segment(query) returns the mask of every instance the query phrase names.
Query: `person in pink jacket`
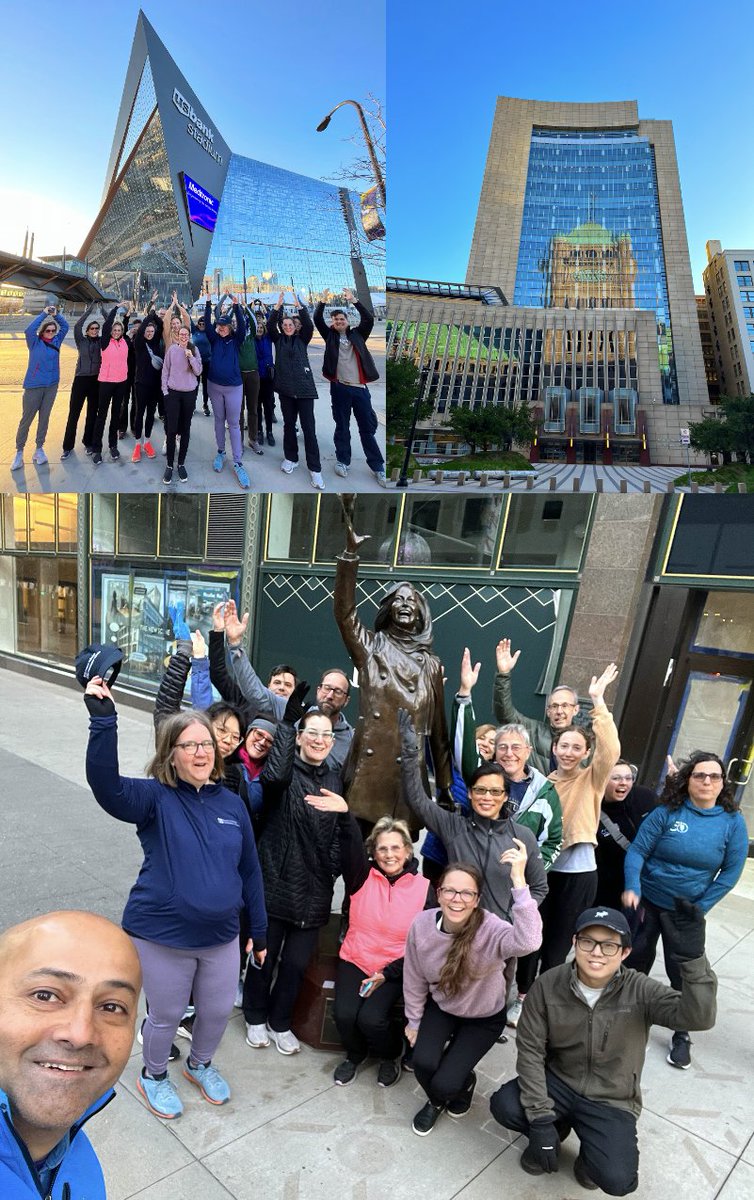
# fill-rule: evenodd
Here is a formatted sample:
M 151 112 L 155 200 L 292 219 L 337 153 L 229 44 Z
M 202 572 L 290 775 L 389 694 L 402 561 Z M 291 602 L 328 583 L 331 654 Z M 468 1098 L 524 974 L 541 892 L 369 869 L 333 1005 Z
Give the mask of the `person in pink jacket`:
M 191 420 L 194 410 L 198 381 L 202 372 L 202 362 L 199 352 L 191 342 L 189 329 L 182 325 L 177 332 L 177 341 L 167 346 L 162 369 L 162 389 L 164 400 L 167 440 L 167 463 L 163 478 L 163 484 L 170 484 L 173 477 L 176 437 L 180 438 L 178 461 L 178 477 L 181 482 L 186 482 L 188 478 L 185 461 L 189 444 Z
M 92 443 L 93 452 L 92 461 L 96 466 L 103 462 L 102 454 L 105 425 L 109 414 L 108 441 L 111 461 L 118 461 L 120 457 L 118 446 L 118 424 L 123 401 L 128 389 L 129 357 L 132 352 L 131 344 L 124 335 L 124 319 L 120 314 L 121 310 L 116 308 L 109 315 L 103 327 L 101 339 L 101 364 L 98 376 L 98 401 Z M 133 304 L 129 304 L 127 312 L 133 311 Z
M 502 853 L 501 862 L 510 866 L 513 906 L 511 924 L 479 906 L 483 879 L 476 865 L 450 862 L 436 884 L 440 911 L 423 911 L 416 917 L 409 931 L 404 960 L 404 998 L 407 1042 L 414 1047 L 413 1064 L 415 1075 L 429 1099 L 413 1119 L 412 1128 L 420 1137 L 430 1133 L 443 1111 L 457 1119 L 469 1112 L 476 1083 L 475 1066 L 495 1044 L 506 1023 L 506 984 L 504 972 L 507 959 L 533 952 L 541 943 L 542 925 L 536 901 L 531 897 L 525 878 L 527 854 L 523 841 L 514 838 L 514 846 Z
M 348 930 L 340 949 L 334 1004 L 334 1019 L 348 1057 L 334 1070 L 334 1082 L 341 1087 L 352 1082 L 361 1063 L 372 1053 L 380 1060 L 377 1077 L 378 1086 L 390 1087 L 401 1078 L 399 1058 L 403 1047 L 402 1029 L 394 1017 L 394 1008 L 402 993 L 404 951 L 407 934 L 416 915 L 426 906 L 437 907 L 433 886 L 419 873 L 407 824 L 388 815 L 379 819 L 364 844 L 357 820 L 351 816 L 340 832 L 341 869 L 347 894 L 350 898 Z

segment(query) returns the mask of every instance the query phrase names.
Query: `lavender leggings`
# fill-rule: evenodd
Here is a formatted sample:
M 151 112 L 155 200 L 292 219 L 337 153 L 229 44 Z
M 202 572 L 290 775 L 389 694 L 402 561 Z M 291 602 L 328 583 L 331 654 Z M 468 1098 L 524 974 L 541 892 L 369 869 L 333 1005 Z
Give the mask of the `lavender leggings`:
M 239 939 L 223 945 L 198 949 L 180 949 L 161 945 L 131 936 L 141 961 L 144 991 L 149 1004 L 149 1011 L 143 1030 L 143 1057 L 147 1072 L 156 1076 L 167 1070 L 169 1049 L 192 992 L 196 1009 L 193 1031 L 191 1056 L 195 1062 L 205 1063 L 211 1060 L 223 1035 L 232 1010 L 240 971 Z
M 214 415 L 215 436 L 218 451 L 224 451 L 226 443 L 225 428 L 226 419 L 229 429 L 231 448 L 234 462 L 240 463 L 243 455 L 243 444 L 240 429 L 240 419 L 243 400 L 243 386 L 229 387 L 208 380 L 208 391 Z

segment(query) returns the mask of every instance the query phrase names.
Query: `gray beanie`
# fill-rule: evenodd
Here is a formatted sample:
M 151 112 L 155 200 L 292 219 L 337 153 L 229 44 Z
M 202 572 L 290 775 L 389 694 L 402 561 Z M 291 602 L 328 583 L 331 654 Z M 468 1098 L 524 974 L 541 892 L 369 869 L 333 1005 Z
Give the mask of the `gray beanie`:
M 253 729 L 259 729 L 266 732 L 274 737 L 276 732 L 277 726 L 275 722 L 261 717 L 256 717 L 250 724 L 247 729 L 247 734 Z

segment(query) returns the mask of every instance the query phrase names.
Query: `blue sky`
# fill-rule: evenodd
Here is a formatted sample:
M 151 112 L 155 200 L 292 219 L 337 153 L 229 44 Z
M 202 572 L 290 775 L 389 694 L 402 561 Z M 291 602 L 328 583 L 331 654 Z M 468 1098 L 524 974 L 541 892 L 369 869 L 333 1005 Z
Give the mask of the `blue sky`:
M 229 2 L 187 5 L 165 0 L 120 0 L 103 3 L 39 0 L 26 9 L 15 0 L 0 0 L 0 74 L 5 102 L 0 127 L 0 249 L 21 253 L 25 227 L 36 229 L 35 256 L 79 249 L 98 208 L 140 6 L 233 151 L 318 178 L 327 177 L 357 156 L 357 148 L 345 139 L 358 130 L 357 113 L 349 106 L 337 113 L 326 132 L 317 134 L 314 127 L 335 104 L 349 97 L 363 102 L 368 92 L 385 99 L 384 5 L 380 0 L 351 0 L 342 9 L 310 4 Z
M 754 239 L 754 6 L 737 3 L 712 5 L 697 0 L 657 2 L 555 4 L 548 0 L 522 6 L 503 2 L 467 7 L 444 0 L 415 0 L 410 4 L 388 0 L 388 92 L 390 104 L 388 273 L 463 282 L 497 95 L 565 101 L 637 99 L 640 117 L 673 121 L 695 289 L 701 292 L 706 240 L 719 239 L 725 248 L 752 248 Z

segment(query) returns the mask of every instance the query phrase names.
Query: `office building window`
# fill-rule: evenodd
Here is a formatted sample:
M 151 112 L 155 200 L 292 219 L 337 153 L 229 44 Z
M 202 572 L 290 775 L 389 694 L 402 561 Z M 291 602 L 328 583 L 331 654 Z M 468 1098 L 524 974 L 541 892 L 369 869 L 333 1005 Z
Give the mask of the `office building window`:
M 739 286 L 748 287 L 752 286 L 752 276 L 748 275 L 738 275 L 737 279 Z
M 750 271 L 750 264 L 748 260 L 734 260 L 734 269 L 737 271 Z

